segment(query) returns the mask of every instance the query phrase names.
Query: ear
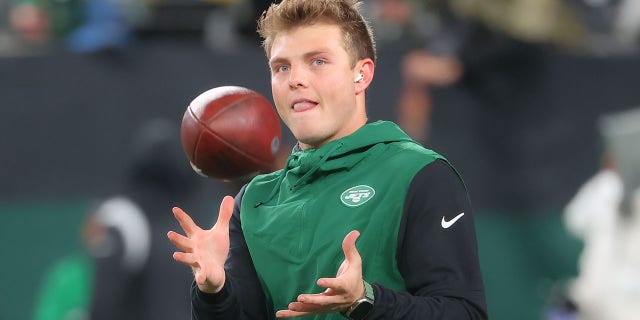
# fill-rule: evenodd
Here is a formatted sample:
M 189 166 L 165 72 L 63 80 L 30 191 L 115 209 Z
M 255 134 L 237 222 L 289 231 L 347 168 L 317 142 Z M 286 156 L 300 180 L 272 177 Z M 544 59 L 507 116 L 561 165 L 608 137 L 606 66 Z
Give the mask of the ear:
M 354 80 L 358 79 L 362 79 L 354 83 L 355 93 L 359 94 L 364 92 L 372 81 L 374 74 L 375 64 L 370 58 L 366 58 L 358 61 L 353 71 L 354 75 Z

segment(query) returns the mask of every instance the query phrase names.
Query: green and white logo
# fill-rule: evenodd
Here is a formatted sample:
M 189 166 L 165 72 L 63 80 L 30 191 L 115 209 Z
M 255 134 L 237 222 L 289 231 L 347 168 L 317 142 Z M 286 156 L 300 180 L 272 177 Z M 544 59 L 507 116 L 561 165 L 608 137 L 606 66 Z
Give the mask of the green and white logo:
M 375 191 L 372 187 L 365 185 L 359 185 L 350 188 L 346 190 L 340 195 L 341 202 L 350 207 L 360 206 L 370 200 L 375 195 Z

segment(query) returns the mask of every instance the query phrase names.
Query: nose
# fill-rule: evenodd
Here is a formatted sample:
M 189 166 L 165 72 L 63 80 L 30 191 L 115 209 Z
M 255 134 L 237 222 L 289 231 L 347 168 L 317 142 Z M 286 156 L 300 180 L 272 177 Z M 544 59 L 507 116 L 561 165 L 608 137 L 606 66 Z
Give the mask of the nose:
M 289 85 L 291 88 L 306 87 L 307 85 L 307 78 L 304 71 L 299 68 L 294 68 L 292 67 L 289 73 Z

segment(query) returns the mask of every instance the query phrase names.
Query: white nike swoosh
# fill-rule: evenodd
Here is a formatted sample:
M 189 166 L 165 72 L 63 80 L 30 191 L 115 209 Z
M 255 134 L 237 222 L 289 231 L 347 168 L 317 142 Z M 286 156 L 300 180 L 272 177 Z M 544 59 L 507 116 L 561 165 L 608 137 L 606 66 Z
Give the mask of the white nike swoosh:
M 450 221 L 446 221 L 444 215 L 442 218 L 441 222 L 441 226 L 446 229 L 450 227 L 465 214 L 462 212 L 452 219 Z

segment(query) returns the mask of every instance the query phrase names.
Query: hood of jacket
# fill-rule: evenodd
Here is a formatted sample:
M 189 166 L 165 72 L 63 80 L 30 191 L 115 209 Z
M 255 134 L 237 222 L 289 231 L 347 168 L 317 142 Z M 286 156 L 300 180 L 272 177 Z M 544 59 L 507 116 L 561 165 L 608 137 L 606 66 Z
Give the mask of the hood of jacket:
M 289 158 L 284 169 L 286 171 L 300 177 L 293 187 L 293 189 L 311 181 L 315 177 L 332 171 L 347 170 L 356 164 L 367 155 L 362 152 L 377 144 L 404 141 L 414 141 L 408 136 L 394 123 L 386 121 L 378 121 L 365 125 L 352 134 L 337 140 L 332 141 L 316 149 L 299 150 L 295 150 Z
M 258 206 L 271 200 L 275 195 L 285 179 L 289 182 L 290 190 L 293 191 L 313 181 L 320 176 L 333 172 L 348 170 L 367 156 L 366 150 L 376 145 L 404 141 L 418 144 L 413 140 L 394 123 L 387 121 L 378 121 L 365 125 L 352 134 L 330 142 L 316 149 L 301 150 L 296 146 L 287 160 L 284 168 L 274 174 L 278 175 L 278 179 L 271 192 L 265 200 L 255 205 Z

